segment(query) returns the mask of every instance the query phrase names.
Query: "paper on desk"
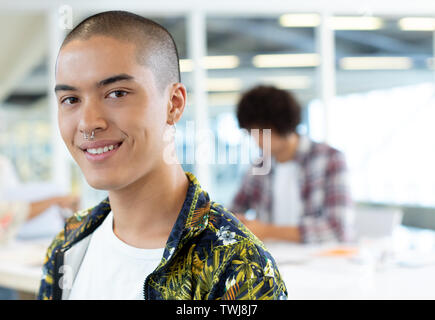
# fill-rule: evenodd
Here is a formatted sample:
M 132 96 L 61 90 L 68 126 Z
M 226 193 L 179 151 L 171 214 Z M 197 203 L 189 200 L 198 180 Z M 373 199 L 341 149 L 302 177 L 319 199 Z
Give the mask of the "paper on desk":
M 323 250 L 317 253 L 316 256 L 335 257 L 352 257 L 358 254 L 359 250 L 355 247 L 348 247 L 338 246 L 340 247 L 336 247 Z
M 267 242 L 266 246 L 278 264 L 282 265 L 287 264 L 303 264 L 320 257 L 335 257 L 348 258 L 357 255 L 359 251 L 357 247 L 350 245 L 342 245 L 335 243 L 327 243 L 320 245 L 317 244 L 313 245 L 305 245 L 274 242 Z

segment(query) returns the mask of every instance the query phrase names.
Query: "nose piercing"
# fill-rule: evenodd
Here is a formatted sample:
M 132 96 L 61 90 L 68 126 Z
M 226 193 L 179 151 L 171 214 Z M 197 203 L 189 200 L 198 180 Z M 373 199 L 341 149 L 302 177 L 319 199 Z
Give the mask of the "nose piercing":
M 94 129 L 91 133 L 91 135 L 90 135 L 85 132 L 83 132 L 83 136 L 84 140 L 93 140 L 95 136 L 95 132 Z

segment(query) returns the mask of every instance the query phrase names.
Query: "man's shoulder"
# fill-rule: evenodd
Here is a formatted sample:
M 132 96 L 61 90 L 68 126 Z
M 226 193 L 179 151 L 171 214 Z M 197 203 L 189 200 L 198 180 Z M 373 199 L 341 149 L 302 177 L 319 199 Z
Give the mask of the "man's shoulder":
M 260 240 L 246 228 L 242 222 L 238 219 L 234 213 L 222 205 L 216 202 L 212 202 L 210 208 L 210 212 L 209 219 L 212 223 L 208 225 L 217 229 L 225 229 L 231 231 L 236 232 L 243 238 L 251 240 L 255 242 L 260 242 Z
M 340 150 L 328 143 L 319 141 L 315 141 L 310 138 L 306 137 L 306 138 L 308 142 L 306 143 L 310 146 L 305 150 L 309 153 L 314 153 L 333 154 L 341 154 L 342 152 Z
M 208 240 L 211 244 L 210 250 L 219 250 L 240 251 L 240 248 L 251 248 L 260 255 L 262 255 L 267 251 L 263 243 L 228 209 L 218 203 L 212 202 L 210 208 L 207 226 L 202 235 L 201 236 L 202 240 Z
M 198 260 L 205 267 L 204 271 L 213 270 L 220 281 L 216 282 L 215 295 L 225 297 L 233 293 L 233 297 L 243 297 L 251 299 L 276 299 L 286 297 L 285 285 L 281 278 L 276 262 L 260 240 L 251 232 L 245 226 L 231 211 L 216 203 L 211 203 L 207 226 L 195 243 L 195 249 Z
M 300 158 L 302 162 L 306 164 L 313 163 L 317 163 L 319 159 L 324 159 L 322 160 L 328 161 L 337 160 L 344 161 L 344 153 L 335 147 L 325 142 L 321 142 L 315 141 L 308 137 L 304 137 L 303 141 L 304 145 L 300 153 Z
M 212 202 L 210 207 L 206 226 L 202 232 L 196 236 L 194 242 L 195 250 L 200 258 L 209 259 L 213 259 L 219 256 L 230 265 L 235 263 L 246 264 L 253 264 L 263 268 L 270 265 L 276 269 L 276 262 L 261 240 L 256 237 L 231 211 L 218 203 Z

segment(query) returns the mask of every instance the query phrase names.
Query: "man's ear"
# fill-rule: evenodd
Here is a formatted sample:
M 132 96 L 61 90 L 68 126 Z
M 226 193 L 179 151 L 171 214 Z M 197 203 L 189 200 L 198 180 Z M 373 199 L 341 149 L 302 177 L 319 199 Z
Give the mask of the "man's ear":
M 186 89 L 184 85 L 180 83 L 176 83 L 172 85 L 169 91 L 168 111 L 167 116 L 167 124 L 172 125 L 179 121 L 184 111 L 186 105 L 187 95 Z

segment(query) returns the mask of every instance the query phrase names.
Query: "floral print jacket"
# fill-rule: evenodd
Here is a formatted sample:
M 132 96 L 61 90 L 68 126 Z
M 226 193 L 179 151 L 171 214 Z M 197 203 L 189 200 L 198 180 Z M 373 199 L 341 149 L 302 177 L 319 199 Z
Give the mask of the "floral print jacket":
M 186 172 L 190 183 L 184 204 L 168 239 L 160 264 L 146 279 L 143 285 L 144 298 L 153 300 L 170 299 L 204 300 L 209 299 L 287 299 L 287 291 L 273 258 L 260 241 L 231 213 L 222 206 L 210 201 L 208 194 L 201 187 L 193 174 Z M 67 299 L 92 234 L 111 210 L 109 200 L 105 199 L 96 207 L 76 213 L 67 222 L 64 229 L 54 240 L 47 251 L 38 299 Z

